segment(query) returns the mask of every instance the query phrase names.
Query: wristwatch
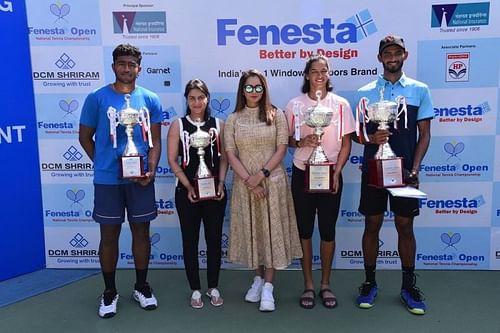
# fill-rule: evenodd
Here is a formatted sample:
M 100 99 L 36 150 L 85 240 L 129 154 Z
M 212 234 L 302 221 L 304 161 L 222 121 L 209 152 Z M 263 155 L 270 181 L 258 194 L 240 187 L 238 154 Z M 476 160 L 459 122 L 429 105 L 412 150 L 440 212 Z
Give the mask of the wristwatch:
M 270 176 L 270 171 L 268 169 L 262 168 L 261 170 L 264 175 L 266 178 Z

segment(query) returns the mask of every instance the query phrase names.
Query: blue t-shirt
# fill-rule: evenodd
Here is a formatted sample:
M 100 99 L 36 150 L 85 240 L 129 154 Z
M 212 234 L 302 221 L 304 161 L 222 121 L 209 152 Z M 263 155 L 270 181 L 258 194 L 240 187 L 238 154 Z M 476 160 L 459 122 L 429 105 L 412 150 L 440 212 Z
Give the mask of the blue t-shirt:
M 396 156 L 404 158 L 404 167 L 408 170 L 412 169 L 415 151 L 418 137 L 417 122 L 424 120 L 434 118 L 434 112 L 429 89 L 426 84 L 407 77 L 403 73 L 400 79 L 393 84 L 389 81 L 385 80 L 382 75 L 376 80 L 360 88 L 357 92 L 357 102 L 363 97 L 369 98 L 369 104 L 380 101 L 380 90 L 384 88 L 384 100 L 395 101 L 398 96 L 405 96 L 407 105 L 407 129 L 404 128 L 404 118 L 402 113 L 398 125 L 398 129 L 390 128 L 392 134 L 389 138 L 389 143 Z M 363 163 L 362 171 L 367 172 L 367 160 L 373 158 L 378 149 L 378 145 L 372 144 L 368 144 L 364 146 Z M 377 131 L 378 124 L 369 121 L 366 128 L 367 134 L 372 134 Z
M 107 113 L 109 107 L 114 107 L 117 113 L 126 107 L 125 94 L 113 91 L 112 85 L 107 85 L 94 91 L 87 96 L 81 111 L 80 124 L 95 129 L 95 150 L 93 159 L 94 163 L 94 184 L 122 184 L 131 182 L 120 178 L 120 174 L 119 157 L 123 154 L 127 141 L 127 137 L 124 126 L 118 125 L 116 129 L 117 145 L 117 149 L 113 148 L 113 142 L 110 135 L 110 122 Z M 151 123 L 160 123 L 162 119 L 162 110 L 159 97 L 155 93 L 137 85 L 136 88 L 130 94 L 130 107 L 139 111 L 142 107 L 148 108 Z M 143 138 L 141 126 L 138 124 L 134 126 L 134 141 L 140 154 L 144 156 L 144 166 L 147 171 L 147 158 L 149 147 L 147 140 L 145 142 Z

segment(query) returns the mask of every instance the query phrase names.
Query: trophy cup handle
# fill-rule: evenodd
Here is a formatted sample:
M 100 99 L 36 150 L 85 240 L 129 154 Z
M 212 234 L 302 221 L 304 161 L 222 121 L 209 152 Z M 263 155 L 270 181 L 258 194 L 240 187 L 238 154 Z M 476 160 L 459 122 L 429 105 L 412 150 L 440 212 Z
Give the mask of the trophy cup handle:
M 295 141 L 300 141 L 301 137 L 301 131 L 300 129 L 302 124 L 301 119 L 302 110 L 304 106 L 305 105 L 301 102 L 294 102 L 292 110 L 293 116 L 294 137 Z
M 142 128 L 143 138 L 144 142 L 148 141 L 149 148 L 153 148 L 153 146 L 151 134 L 151 125 L 149 112 L 147 108 L 146 107 L 142 107 L 139 112 L 139 122 Z
M 365 97 L 362 97 L 359 101 L 357 106 L 356 109 L 356 134 L 358 138 L 359 142 L 362 142 L 361 138 L 361 134 L 363 134 L 363 137 L 365 142 L 369 142 L 369 139 L 366 130 L 366 125 L 370 120 L 367 114 L 367 104 L 369 103 L 369 99 Z
M 407 121 L 408 123 L 407 114 L 407 106 L 406 97 L 400 95 L 396 98 L 397 106 L 398 111 L 400 106 L 402 106 L 400 111 L 397 114 L 396 120 L 395 118 L 394 122 L 394 128 L 397 129 L 398 127 L 398 120 L 400 119 L 400 115 L 403 114 L 404 114 L 404 128 L 407 128 L 408 126 Z
M 118 126 L 118 116 L 115 108 L 114 108 L 110 106 L 107 111 L 107 115 L 110 122 L 110 136 L 113 143 L 113 148 L 117 148 L 117 146 L 116 127 Z

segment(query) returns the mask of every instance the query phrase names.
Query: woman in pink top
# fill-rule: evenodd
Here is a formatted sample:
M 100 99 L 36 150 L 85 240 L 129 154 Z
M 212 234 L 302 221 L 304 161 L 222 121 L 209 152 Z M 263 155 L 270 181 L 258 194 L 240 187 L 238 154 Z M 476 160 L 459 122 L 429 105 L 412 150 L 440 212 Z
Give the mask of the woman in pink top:
M 304 290 L 300 299 L 300 304 L 303 308 L 310 309 L 314 307 L 315 303 L 314 283 L 312 276 L 312 237 L 316 213 L 318 217 L 318 225 L 321 239 L 320 246 L 320 254 L 322 274 L 319 292 L 323 305 L 328 308 L 334 308 L 337 304 L 336 298 L 330 288 L 330 276 L 335 246 L 335 227 L 338 215 L 343 184 L 341 172 L 349 156 L 351 148 L 350 133 L 355 132 L 355 124 L 349 103 L 343 98 L 331 92 L 333 88 L 329 78 L 330 68 L 326 56 L 316 55 L 309 58 L 304 69 L 304 80 L 302 88 L 303 94 L 291 100 L 287 105 L 286 112 L 289 129 L 289 146 L 296 148 L 293 160 L 292 183 L 292 193 L 303 254 L 302 267 L 304 282 Z M 314 148 L 318 147 L 318 137 L 314 134 L 314 129 L 303 124 L 303 118 L 300 111 L 304 111 L 308 108 L 316 105 L 318 90 L 321 94 L 320 100 L 321 106 L 333 109 L 333 116 L 330 125 L 324 128 L 324 133 L 321 144 L 329 161 L 335 163 L 333 177 L 333 193 L 309 193 L 304 190 L 305 178 L 305 164 L 309 158 Z

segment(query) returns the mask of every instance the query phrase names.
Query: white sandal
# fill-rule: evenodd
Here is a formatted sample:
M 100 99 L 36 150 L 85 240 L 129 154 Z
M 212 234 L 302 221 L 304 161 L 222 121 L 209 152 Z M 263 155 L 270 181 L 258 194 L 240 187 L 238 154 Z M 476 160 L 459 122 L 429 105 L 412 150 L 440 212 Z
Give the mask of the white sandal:
M 202 294 L 198 290 L 194 290 L 196 291 L 193 291 L 191 297 L 190 304 L 192 308 L 199 309 L 203 308 L 204 304 L 202 298 L 201 299 Z
M 210 302 L 213 306 L 218 307 L 223 305 L 223 299 L 220 294 L 220 293 L 217 288 L 212 288 L 211 290 L 207 291 L 206 295 L 210 298 Z

